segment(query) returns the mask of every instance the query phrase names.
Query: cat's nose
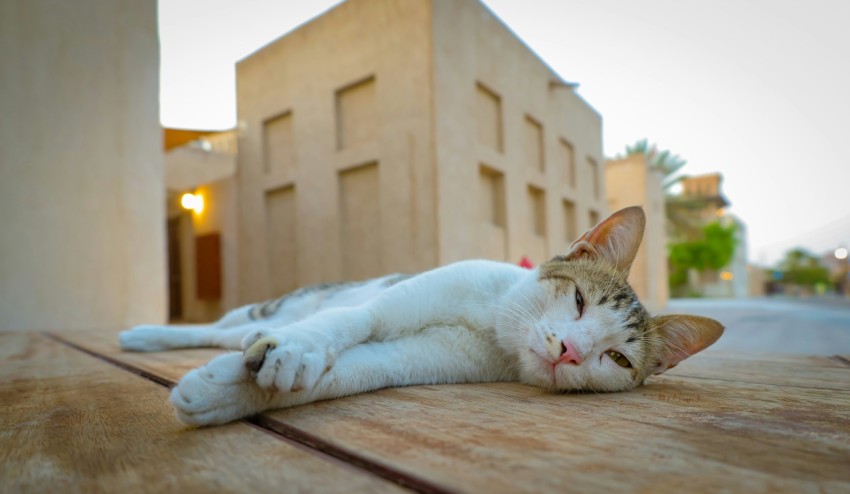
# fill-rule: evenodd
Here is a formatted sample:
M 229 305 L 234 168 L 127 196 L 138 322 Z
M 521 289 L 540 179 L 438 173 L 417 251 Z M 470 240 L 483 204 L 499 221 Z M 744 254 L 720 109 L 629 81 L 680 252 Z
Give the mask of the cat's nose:
M 576 350 L 575 345 L 566 339 L 561 341 L 561 354 L 558 361 L 560 363 L 565 363 L 569 364 L 578 365 L 582 362 L 582 358 Z

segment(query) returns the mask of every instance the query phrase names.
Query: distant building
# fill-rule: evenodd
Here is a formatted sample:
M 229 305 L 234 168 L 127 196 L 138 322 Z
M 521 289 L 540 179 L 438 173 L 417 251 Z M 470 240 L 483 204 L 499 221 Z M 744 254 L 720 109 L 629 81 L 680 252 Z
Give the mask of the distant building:
M 729 206 L 729 202 L 721 191 L 722 176 L 719 172 L 704 175 L 684 177 L 680 182 L 681 190 L 679 194 L 670 198 L 669 205 L 671 221 L 668 225 L 668 235 L 675 240 L 691 239 L 701 234 L 701 227 L 725 215 L 725 208 Z
M 165 173 L 168 263 L 169 319 L 179 321 L 207 321 L 218 318 L 227 309 L 237 305 L 234 279 L 238 279 L 236 245 L 238 234 L 236 183 L 236 164 L 237 140 L 235 131 L 216 132 L 165 128 L 163 132 L 163 145 L 165 152 Z M 183 204 L 185 194 L 191 194 L 203 202 L 201 206 L 191 209 L 192 204 Z
M 390 272 L 416 272 L 466 258 L 487 258 L 516 262 L 527 255 L 536 265 L 567 249 L 572 240 L 607 214 L 600 116 L 484 6 L 478 2 L 349 0 L 253 54 L 237 65 L 239 144 L 237 182 L 239 199 L 236 277 L 224 277 L 225 292 L 232 283 L 239 302 L 261 300 L 309 283 L 367 278 Z
M 725 211 L 729 203 L 721 191 L 722 175 L 718 173 L 687 177 L 681 181 L 681 194 L 668 199 L 668 236 L 673 243 L 698 238 L 704 226 L 716 220 L 725 226 L 735 224 L 736 249 L 732 259 L 728 265 L 719 270 L 710 269 L 700 272 L 692 271 L 689 275 L 689 280 L 686 295 L 694 295 L 730 298 L 746 297 L 750 291 L 746 256 L 747 246 L 746 226 L 741 220 Z
M 647 223 L 643 241 L 630 271 L 629 282 L 646 307 L 652 312 L 660 310 L 666 307 L 669 295 L 667 256 L 665 199 L 662 174 L 648 166 L 645 155 L 631 155 L 625 158 L 607 161 L 605 165 L 605 177 L 608 205 L 611 211 L 634 205 L 642 206 L 647 216 Z

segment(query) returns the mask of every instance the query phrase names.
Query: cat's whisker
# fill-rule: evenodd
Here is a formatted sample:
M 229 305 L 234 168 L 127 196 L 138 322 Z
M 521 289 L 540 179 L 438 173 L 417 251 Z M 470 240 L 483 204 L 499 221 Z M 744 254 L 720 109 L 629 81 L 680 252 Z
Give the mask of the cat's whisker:
M 527 294 L 521 292 L 521 295 L 525 300 L 528 304 L 530 308 L 536 309 L 536 315 L 538 319 L 544 315 L 541 307 L 537 301 L 533 302 L 529 299 Z
M 511 315 L 519 319 L 526 320 L 532 320 L 534 316 L 523 308 L 518 306 L 506 305 L 491 303 L 485 304 L 481 304 L 470 304 L 473 305 L 477 305 L 491 307 L 497 309 L 501 315 Z

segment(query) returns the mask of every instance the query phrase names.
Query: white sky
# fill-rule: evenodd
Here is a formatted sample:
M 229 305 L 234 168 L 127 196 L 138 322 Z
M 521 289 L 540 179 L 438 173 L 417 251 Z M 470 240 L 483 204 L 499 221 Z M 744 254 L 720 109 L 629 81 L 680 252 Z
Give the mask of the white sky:
M 724 190 L 733 211 L 748 225 L 750 261 L 772 265 L 787 249 L 799 245 L 819 253 L 850 245 L 850 30 L 850 2 L 842 0 L 711 0 L 486 0 L 486 4 L 532 49 L 566 80 L 580 83 L 579 93 L 604 116 L 605 154 L 611 157 L 644 136 L 689 161 L 682 173 L 697 174 L 718 171 L 724 175 Z M 221 129 L 235 127 L 235 62 L 337 3 L 325 0 L 160 0 L 161 76 L 161 120 L 167 127 Z

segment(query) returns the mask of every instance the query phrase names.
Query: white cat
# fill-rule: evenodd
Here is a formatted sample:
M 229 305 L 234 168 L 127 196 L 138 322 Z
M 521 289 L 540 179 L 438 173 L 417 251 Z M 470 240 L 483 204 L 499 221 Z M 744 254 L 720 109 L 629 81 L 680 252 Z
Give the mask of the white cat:
M 170 397 L 180 421 L 197 425 L 221 424 L 266 410 L 297 405 L 389 387 L 422 384 L 520 381 L 554 391 L 569 390 L 622 391 L 640 385 L 649 375 L 660 373 L 718 340 L 724 328 L 716 321 L 702 317 L 677 315 L 650 318 L 625 280 L 641 240 L 646 220 L 640 207 L 621 209 L 577 239 L 565 256 L 559 256 L 533 270 L 493 261 L 463 261 L 413 276 L 394 275 L 365 282 L 307 287 L 277 300 L 236 309 L 212 326 L 189 328 L 162 326 L 140 326 L 120 334 L 120 344 L 124 350 L 153 351 L 184 347 L 213 346 L 244 349 L 244 353 L 227 353 L 184 375 Z

